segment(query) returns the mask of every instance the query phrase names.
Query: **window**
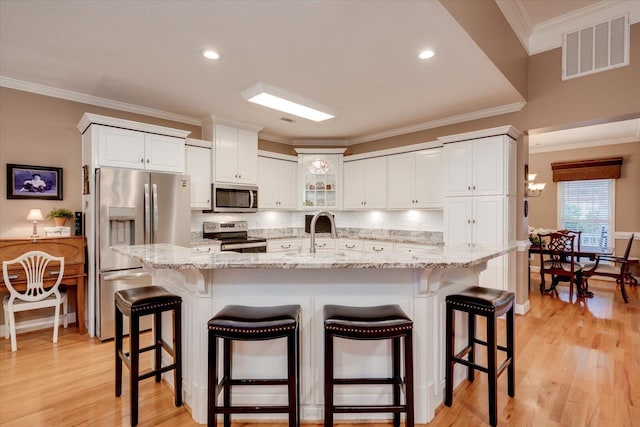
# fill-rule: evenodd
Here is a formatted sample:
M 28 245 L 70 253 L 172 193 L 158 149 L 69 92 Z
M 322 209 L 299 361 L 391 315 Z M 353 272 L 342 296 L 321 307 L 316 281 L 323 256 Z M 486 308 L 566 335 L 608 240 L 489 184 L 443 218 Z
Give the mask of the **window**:
M 566 181 L 559 183 L 559 200 L 558 204 L 559 210 L 559 229 L 567 229 L 581 232 L 581 245 L 590 246 L 609 247 L 613 245 L 614 219 L 614 179 L 600 179 L 598 180 Z

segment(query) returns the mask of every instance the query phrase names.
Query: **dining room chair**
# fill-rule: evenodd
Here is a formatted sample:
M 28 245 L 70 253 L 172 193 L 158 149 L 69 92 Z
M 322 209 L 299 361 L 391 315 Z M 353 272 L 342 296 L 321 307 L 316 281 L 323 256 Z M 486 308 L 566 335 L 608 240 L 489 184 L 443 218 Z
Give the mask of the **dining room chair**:
M 575 241 L 576 235 L 567 233 L 554 232 L 546 234 L 537 234 L 541 242 L 545 242 L 546 251 L 540 251 L 540 278 L 541 276 L 540 290 L 541 294 L 555 290 L 555 288 L 562 277 L 569 281 L 570 291 L 570 298 L 572 298 L 574 284 L 577 279 L 581 281 L 581 272 L 582 268 L 581 264 L 577 262 L 575 254 Z M 549 289 L 546 289 L 545 275 L 548 274 L 552 276 L 552 284 Z M 579 294 L 581 296 L 581 288 L 578 288 Z M 549 258 L 544 258 L 546 254 Z
M 581 250 L 581 237 L 582 231 L 577 231 L 566 229 L 561 229 L 556 232 L 569 235 L 573 235 L 577 238 L 574 241 L 574 249 L 578 252 L 582 251 Z M 577 262 L 581 262 L 581 257 L 578 255 L 576 258 Z
M 622 296 L 625 303 L 628 303 L 628 296 L 625 287 L 625 282 L 629 266 L 628 260 L 634 238 L 633 232 L 629 239 L 623 257 L 611 255 L 597 255 L 594 263 L 584 267 L 582 278 L 583 288 L 588 290 L 588 280 L 590 277 L 597 276 L 613 278 L 620 287 Z
M 15 312 L 51 307 L 55 307 L 53 338 L 53 344 L 58 342 L 58 331 L 60 316 L 60 306 L 63 305 L 63 324 L 67 329 L 68 299 L 66 289 L 60 289 L 60 283 L 64 274 L 64 257 L 57 257 L 41 251 L 31 251 L 11 260 L 3 261 L 2 265 L 4 282 L 9 292 L 3 299 L 3 307 L 6 325 L 5 332 L 5 339 L 10 333 L 12 353 L 17 349 Z M 44 288 L 45 276 L 55 278 L 55 282 L 51 288 Z M 18 289 L 12 284 L 12 280 L 16 283 L 26 281 L 26 286 L 24 290 Z M 10 265 L 20 264 L 23 271 L 10 270 Z

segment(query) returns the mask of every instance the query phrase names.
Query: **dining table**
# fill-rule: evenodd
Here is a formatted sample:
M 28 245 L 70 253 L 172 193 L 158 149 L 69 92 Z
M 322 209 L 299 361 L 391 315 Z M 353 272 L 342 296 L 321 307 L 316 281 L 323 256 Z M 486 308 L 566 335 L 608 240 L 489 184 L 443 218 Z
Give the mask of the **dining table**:
M 614 251 L 614 247 L 592 246 L 585 245 L 572 252 L 567 252 L 567 258 L 572 254 L 575 258 L 576 262 L 580 263 L 584 261 L 595 261 L 596 257 L 600 255 L 613 255 Z M 552 252 L 544 245 L 532 244 L 529 249 L 529 289 L 531 279 L 530 275 L 531 269 L 531 256 L 540 254 L 547 255 Z M 560 281 L 562 281 L 560 277 L 554 277 L 549 288 L 541 289 L 541 293 L 548 293 L 554 291 Z M 580 270 L 575 276 L 574 282 L 579 290 L 582 288 L 582 275 Z

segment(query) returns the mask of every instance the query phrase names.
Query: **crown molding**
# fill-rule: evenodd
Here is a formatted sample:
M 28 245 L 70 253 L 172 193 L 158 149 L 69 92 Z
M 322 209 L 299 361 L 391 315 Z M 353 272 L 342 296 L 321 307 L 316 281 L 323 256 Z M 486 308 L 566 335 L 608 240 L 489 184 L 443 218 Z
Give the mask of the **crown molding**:
M 558 144 L 551 146 L 537 146 L 529 144 L 529 154 L 570 150 L 591 148 L 604 146 L 638 142 L 640 138 L 632 136 L 603 140 L 589 141 L 570 143 Z
M 298 161 L 298 157 L 296 156 L 279 153 L 261 150 L 258 150 L 258 156 L 260 157 L 264 157 L 282 160 L 296 162 Z
M 315 146 L 324 147 L 330 146 L 343 147 L 350 145 L 349 140 L 335 139 L 301 139 L 299 140 L 293 140 L 291 145 L 307 146 L 311 146 L 311 147 Z
M 640 2 L 635 0 L 615 0 L 597 3 L 569 14 L 563 15 L 535 25 L 529 39 L 529 54 L 531 55 L 545 51 L 561 47 L 563 42 L 563 37 L 565 33 L 612 19 L 629 13 L 629 21 L 630 25 L 640 22 Z
M 520 111 L 526 104 L 526 102 L 516 102 L 516 103 L 495 107 L 478 111 L 422 123 L 405 127 L 382 132 L 352 139 L 348 141 L 350 145 L 382 139 L 434 128 L 460 123 L 488 117 Z
M 283 144 L 292 145 L 292 141 L 290 139 L 283 137 L 266 133 L 260 133 L 259 135 L 259 139 L 265 140 L 269 141 Z
M 144 123 L 101 115 L 85 112 L 77 125 L 77 129 L 83 134 L 90 125 L 95 124 L 133 130 L 137 130 L 143 132 L 161 135 L 171 136 L 185 139 L 191 132 L 189 131 Z
M 39 84 L 15 79 L 3 76 L 0 76 L 0 86 L 23 91 L 67 100 L 96 106 L 148 116 L 201 127 L 202 123 L 199 119 L 154 109 L 112 100 L 61 89 Z
M 438 137 L 437 139 L 444 144 L 488 137 L 500 135 L 506 135 L 516 140 L 521 134 L 521 132 L 511 125 L 502 126 L 486 129 L 456 134 Z
M 529 43 L 529 39 L 533 31 L 533 25 L 529 16 L 521 0 L 495 0 L 500 10 L 507 20 L 512 29 L 529 55 L 530 55 Z
M 344 154 L 347 148 L 320 148 L 316 149 L 310 148 L 295 148 L 295 151 L 299 154 Z
M 221 124 L 254 131 L 259 133 L 264 127 L 249 123 L 235 120 L 220 116 L 212 113 L 201 120 L 201 125 L 214 124 Z

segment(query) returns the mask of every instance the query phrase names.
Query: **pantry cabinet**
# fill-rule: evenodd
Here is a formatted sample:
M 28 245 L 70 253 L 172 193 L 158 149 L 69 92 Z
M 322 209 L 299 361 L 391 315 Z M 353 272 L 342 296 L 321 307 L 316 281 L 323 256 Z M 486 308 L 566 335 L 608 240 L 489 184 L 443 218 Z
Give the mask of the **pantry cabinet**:
M 215 156 L 215 182 L 221 182 L 247 184 L 257 184 L 258 156 L 258 137 L 256 131 L 238 128 L 220 124 L 215 124 Z
M 191 208 L 198 210 L 211 210 L 212 158 L 212 149 L 209 141 L 204 141 L 189 139 L 188 138 L 186 148 L 185 173 L 191 176 Z
M 268 157 L 258 156 L 258 178 L 259 192 L 258 207 L 261 209 L 273 209 L 292 210 L 296 209 L 297 168 L 297 162 L 293 161 L 277 159 Z
M 441 208 L 443 204 L 442 181 L 442 168 L 441 164 L 442 148 L 436 148 L 407 153 L 388 156 L 388 208 L 395 209 Z
M 444 144 L 443 155 L 445 193 L 447 197 L 466 196 L 501 195 L 515 195 L 516 191 L 515 185 L 516 149 L 515 141 L 506 135 L 499 135 L 490 137 Z
M 184 138 L 146 133 L 138 131 L 107 126 L 93 125 L 97 136 L 98 166 L 116 167 L 164 172 L 183 173 L 185 161 L 185 145 Z
M 443 157 L 445 196 L 444 223 L 444 238 L 447 245 L 482 245 L 496 247 L 506 247 L 515 241 L 516 199 L 516 143 L 517 131 L 511 127 L 504 127 L 444 138 Z M 483 286 L 506 290 L 514 287 L 515 277 L 515 253 L 510 253 L 488 261 L 487 269 L 480 275 L 479 283 Z
M 353 161 L 344 163 L 344 209 L 385 209 L 387 206 L 387 157 L 376 157 L 374 158 Z

